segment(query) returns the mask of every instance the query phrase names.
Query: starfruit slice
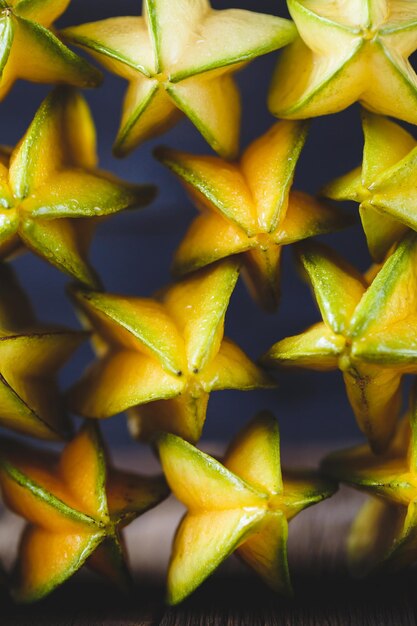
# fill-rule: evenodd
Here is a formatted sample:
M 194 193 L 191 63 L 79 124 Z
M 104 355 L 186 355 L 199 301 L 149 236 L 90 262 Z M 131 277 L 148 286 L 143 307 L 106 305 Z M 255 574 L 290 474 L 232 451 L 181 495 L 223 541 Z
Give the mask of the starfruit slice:
M 374 452 L 381 453 L 386 449 L 394 433 L 401 404 L 401 379 L 405 373 L 417 373 L 417 234 L 411 233 L 402 242 L 377 273 L 370 286 L 356 270 L 325 246 L 311 243 L 300 244 L 298 251 L 299 262 L 311 286 L 324 321 L 298 335 L 284 339 L 275 344 L 263 358 L 263 363 L 272 366 L 292 366 L 323 370 L 340 369 L 343 373 L 349 399 L 359 426 L 368 439 Z
M 88 326 L 95 331 L 99 360 L 95 362 L 70 392 L 69 398 L 71 409 L 85 417 L 106 418 L 130 408 L 130 424 L 134 435 L 141 439 L 150 440 L 156 431 L 174 432 L 193 442 L 199 439 L 204 424 L 209 393 L 223 389 L 246 390 L 272 386 L 272 381 L 234 343 L 224 337 L 224 320 L 227 308 L 239 274 L 238 263 L 231 261 L 223 261 L 170 286 L 155 299 L 146 299 L 79 290 L 74 291 L 75 302 Z
M 374 259 L 379 262 L 383 260 L 391 248 L 404 234 L 410 228 L 417 231 L 417 212 L 415 208 L 417 197 L 415 186 L 415 178 L 417 170 L 417 142 L 406 130 L 386 118 L 363 111 L 362 118 L 365 141 L 362 166 L 335 180 L 324 188 L 323 193 L 330 198 L 337 200 L 352 200 L 359 203 L 359 210 L 369 249 Z
M 338 112 L 357 101 L 373 112 L 391 116 L 417 124 L 417 77 L 408 59 L 417 48 L 417 7 L 415 2 L 399 0 L 336 0 L 332 3 L 319 0 L 288 0 L 288 7 L 300 35 L 284 52 L 280 59 L 271 87 L 269 98 L 269 108 L 277 117 L 297 119 L 313 117 Z
M 300 511 L 332 495 L 335 489 L 331 482 L 323 480 L 311 472 L 292 471 L 281 473 L 279 430 L 277 422 L 270 413 L 264 412 L 255 417 L 239 434 L 227 452 L 223 464 L 173 434 L 162 434 L 157 441 L 160 458 L 166 478 L 174 494 L 187 508 L 187 513 L 181 522 L 175 537 L 168 573 L 168 602 L 175 605 L 191 594 L 234 550 L 274 590 L 286 596 L 292 592 L 287 559 L 288 522 Z
M 154 197 L 154 188 L 146 185 L 135 185 L 121 181 L 107 172 L 97 169 L 96 142 L 94 126 L 88 106 L 82 96 L 70 88 L 61 87 L 52 92 L 42 104 L 26 134 L 9 157 L 5 154 L 0 161 L 0 257 L 6 257 L 23 245 L 75 279 L 91 287 L 99 287 L 99 280 L 87 261 L 87 253 L 94 230 L 102 218 L 130 207 L 145 205 Z
M 397 571 L 414 563 L 417 559 L 417 402 L 416 387 L 414 387 L 409 413 L 402 421 L 394 439 L 383 456 L 375 457 L 369 447 L 364 445 L 331 454 L 323 462 L 323 470 L 328 474 L 371 496 L 361 509 L 351 528 L 348 541 L 348 558 L 350 568 L 353 574 L 360 577 L 375 571 Z
M 265 310 L 275 311 L 279 298 L 279 277 L 282 246 L 319 234 L 326 233 L 345 226 L 349 223 L 348 218 L 330 207 L 301 192 L 291 191 L 296 164 L 306 138 L 307 126 L 301 122 L 284 121 L 275 125 L 264 135 L 251 144 L 237 164 L 230 164 L 216 157 L 198 156 L 163 148 L 157 151 L 157 157 L 182 180 L 190 191 L 201 211 L 201 215 L 194 221 L 175 255 L 173 268 L 175 273 L 181 275 L 232 255 L 241 254 L 243 273 L 250 291 Z
M 70 430 L 70 424 L 65 412 L 56 377 L 57 372 L 65 363 L 86 337 L 86 333 L 44 326 L 37 322 L 28 300 L 8 266 L 0 263 L 0 426 L 12 429 L 20 433 L 49 440 L 57 440 L 67 436 Z
M 0 483 L 5 503 L 13 512 L 25 518 L 28 523 L 21 537 L 13 594 L 18 602 L 29 603 L 45 597 L 82 567 L 84 563 L 122 587 L 130 585 L 130 576 L 125 557 L 123 545 L 122 528 L 167 497 L 169 491 L 163 477 L 142 476 L 114 469 L 109 465 L 97 423 L 87 421 L 76 436 L 66 447 L 60 457 L 45 451 L 36 450 L 26 445 L 4 440 L 0 441 Z
M 83 47 L 112 72 L 125 78 L 129 84 L 123 107 L 121 124 L 114 148 L 117 155 L 124 156 L 143 141 L 161 133 L 175 124 L 182 111 L 190 119 L 215 151 L 227 158 L 237 155 L 240 115 L 240 99 L 237 87 L 231 75 L 244 64 L 261 55 L 282 47 L 294 39 L 296 32 L 291 21 L 268 15 L 237 9 L 216 11 L 211 8 L 209 0 L 144 0 L 144 17 L 118 17 L 65 29 L 62 34 L 69 41 Z
M 101 73 L 64 45 L 54 32 L 53 23 L 66 9 L 70 0 L 0 0 L 0 100 L 6 96 L 18 78 L 40 83 L 64 83 L 80 87 L 94 87 L 101 83 Z

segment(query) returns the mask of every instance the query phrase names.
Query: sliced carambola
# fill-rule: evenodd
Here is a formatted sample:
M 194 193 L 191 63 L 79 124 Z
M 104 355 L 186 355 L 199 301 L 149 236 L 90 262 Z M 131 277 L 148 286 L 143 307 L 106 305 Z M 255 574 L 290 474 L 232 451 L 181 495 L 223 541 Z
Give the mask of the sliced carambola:
M 79 570 L 85 562 L 96 571 L 123 587 L 129 584 L 130 576 L 125 558 L 121 533 L 122 528 L 166 497 L 169 491 L 162 477 L 142 476 L 113 469 L 108 463 L 97 424 L 87 421 L 76 436 L 66 447 L 60 457 L 45 451 L 36 450 L 26 445 L 0 439 L 0 485 L 5 503 L 12 511 L 26 519 L 28 523 L 22 535 L 13 592 L 16 601 L 28 603 L 41 599 Z
M 101 81 L 101 73 L 64 45 L 54 34 L 53 23 L 66 9 L 71 0 L 0 0 L 0 99 L 4 98 L 18 78 L 43 83 L 64 83 L 81 87 L 97 86 Z
M 366 436 L 375 452 L 383 452 L 387 447 L 394 433 L 401 404 L 401 380 L 403 375 L 410 372 L 417 373 L 417 235 L 413 233 L 406 237 L 378 272 L 370 285 L 356 270 L 326 247 L 318 244 L 299 244 L 298 258 L 310 284 L 324 321 L 315 325 L 302 334 L 284 339 L 275 344 L 263 358 L 263 362 L 271 366 L 305 367 L 310 369 L 327 370 L 340 369 L 343 373 L 349 399 L 356 416 L 359 426 Z
M 174 494 L 189 509 L 176 532 L 168 574 L 168 602 L 175 605 L 192 593 L 234 550 L 274 590 L 283 594 L 292 594 L 287 559 L 288 522 L 303 509 L 328 497 L 335 491 L 333 485 L 310 472 L 281 472 L 279 431 L 277 422 L 270 413 L 261 413 L 243 429 L 228 450 L 223 464 L 173 434 L 163 434 L 157 440 L 160 459 L 168 482 Z
M 305 140 L 307 128 L 305 123 L 285 121 L 275 125 L 246 150 L 238 164 L 232 164 L 215 157 L 197 156 L 165 148 L 157 150 L 157 157 L 184 181 L 202 213 L 193 223 L 176 253 L 174 261 L 174 273 L 184 274 L 231 255 L 241 254 L 245 278 L 252 293 L 266 310 L 275 310 L 279 296 L 279 272 L 282 246 L 315 235 L 331 231 L 347 224 L 346 217 L 303 193 L 291 191 L 296 164 Z
M 77 280 L 92 287 L 98 286 L 98 279 L 88 263 L 87 254 L 92 235 L 101 217 L 113 214 L 129 207 L 144 205 L 153 198 L 154 190 L 151 186 L 134 185 L 124 182 L 97 168 L 96 140 L 94 126 L 88 106 L 80 94 L 70 88 L 61 87 L 52 92 L 44 101 L 25 135 L 9 156 L 6 151 L 0 152 L 0 257 L 7 257 L 23 245 Z
M 231 75 L 244 64 L 261 55 L 282 47 L 294 39 L 296 32 L 294 25 L 288 20 L 244 10 L 232 9 L 217 11 L 212 9 L 208 0 L 143 0 L 143 17 L 119 17 L 69 28 L 62 32 L 68 40 L 85 48 L 108 69 L 128 80 L 129 86 L 124 103 L 121 123 L 115 146 L 116 155 L 125 155 L 143 141 L 164 131 L 175 124 L 181 112 L 185 113 L 215 151 L 227 158 L 235 156 L 238 150 L 238 142 L 240 115 L 240 99 L 237 87 Z
M 359 209 L 370 252 L 376 261 L 382 261 L 394 243 L 400 239 L 409 227 L 417 231 L 417 197 L 415 181 L 417 174 L 417 142 L 406 130 L 386 118 L 363 111 L 362 120 L 365 141 L 362 166 L 337 179 L 325 187 L 323 193 L 330 198 L 337 200 L 353 200 L 360 204 Z
M 400 425 L 397 433 L 386 453 L 380 457 L 375 457 L 369 447 L 364 445 L 331 454 L 323 461 L 323 470 L 328 474 L 362 491 L 371 496 L 360 511 L 351 528 L 348 543 L 348 556 L 350 568 L 355 575 L 362 576 L 376 570 L 398 570 L 417 562 L 417 404 L 416 389 L 414 389 L 409 413 Z
M 29 302 L 16 280 L 10 268 L 0 263 L 0 426 L 5 427 L 30 436 L 53 440 L 67 436 L 70 426 L 59 391 L 56 374 L 86 337 L 85 333 L 72 331 L 61 328 L 48 327 L 37 322 Z
M 202 431 L 210 392 L 223 389 L 249 389 L 271 386 L 271 380 L 234 343 L 224 337 L 224 320 L 229 301 L 239 274 L 238 264 L 232 261 L 224 261 L 169 287 L 155 299 L 144 299 L 79 290 L 74 293 L 76 305 L 87 323 L 96 333 L 95 343 L 100 357 L 87 371 L 70 393 L 70 405 L 78 413 L 86 417 L 106 418 L 130 408 L 130 425 L 135 435 L 142 439 L 150 439 L 156 431 L 172 431 L 191 441 L 198 441 Z
M 319 0 L 288 0 L 289 11 L 298 29 L 299 36 L 284 52 L 279 61 L 271 88 L 269 99 L 270 110 L 278 117 L 300 119 L 329 114 L 342 110 L 357 101 L 373 112 L 388 115 L 417 124 L 417 77 L 407 58 L 417 49 L 417 6 L 415 2 L 399 0 L 336 0 L 332 3 Z

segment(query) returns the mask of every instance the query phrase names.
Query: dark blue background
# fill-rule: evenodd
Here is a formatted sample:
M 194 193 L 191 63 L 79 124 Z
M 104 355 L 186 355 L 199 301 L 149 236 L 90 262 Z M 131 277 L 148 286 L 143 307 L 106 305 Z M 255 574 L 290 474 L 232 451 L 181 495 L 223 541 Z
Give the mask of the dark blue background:
M 184 119 L 177 127 L 163 137 L 145 144 L 125 160 L 115 160 L 111 154 L 111 146 L 117 130 L 125 82 L 107 73 L 104 84 L 99 90 L 85 93 L 92 107 L 98 131 L 101 166 L 131 181 L 153 182 L 159 186 L 159 195 L 156 201 L 142 212 L 130 212 L 116 216 L 100 227 L 92 249 L 91 259 L 109 291 L 147 296 L 169 280 L 169 268 L 172 255 L 196 213 L 178 181 L 152 158 L 152 148 L 161 143 L 197 153 L 208 152 L 208 147 L 188 120 Z M 338 373 L 282 372 L 277 375 L 279 386 L 276 391 L 240 393 L 236 392 L 221 392 L 211 395 L 204 437 L 228 438 L 257 411 L 263 408 L 271 408 L 279 419 L 283 436 L 286 440 L 351 439 L 359 434 Z M 320 318 L 309 291 L 294 272 L 290 248 L 284 254 L 282 277 L 282 304 L 277 314 L 268 316 L 260 311 L 250 299 L 243 285 L 239 284 L 233 296 L 227 319 L 227 334 L 255 359 L 280 338 L 300 332 Z M 324 183 L 358 164 L 361 158 L 362 140 L 358 107 L 354 106 L 349 111 L 313 121 L 308 140 L 298 165 L 295 187 L 315 194 Z M 74 326 L 78 323 L 63 292 L 67 279 L 30 253 L 13 262 L 42 319 Z M 266 109 L 266 96 L 277 53 L 257 60 L 238 75 L 243 98 L 242 147 L 246 145 L 270 127 L 274 120 Z M 49 87 L 19 83 L 1 106 L 0 143 L 15 144 L 25 131 L 37 107 L 48 91 Z M 72 0 L 71 6 L 59 23 L 61 27 L 118 15 L 136 15 L 141 9 L 139 0 Z M 357 225 L 344 232 L 323 238 L 362 270 L 370 263 L 361 228 Z M 286 16 L 285 3 L 274 0 L 213 1 L 214 8 L 238 7 Z M 65 386 L 77 378 L 92 355 L 87 345 L 64 370 L 62 379 Z M 106 422 L 105 429 L 117 443 L 129 442 L 124 417 L 118 416 Z M 349 208 L 356 215 L 356 207 Z

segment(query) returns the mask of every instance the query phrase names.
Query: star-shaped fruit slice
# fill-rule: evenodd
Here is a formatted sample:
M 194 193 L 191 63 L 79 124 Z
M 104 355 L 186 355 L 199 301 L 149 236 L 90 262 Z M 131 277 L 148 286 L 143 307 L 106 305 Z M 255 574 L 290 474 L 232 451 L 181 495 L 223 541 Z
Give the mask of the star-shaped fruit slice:
M 289 11 L 298 29 L 299 36 L 284 52 L 280 59 L 271 87 L 269 102 L 270 109 L 277 117 L 299 119 L 339 112 L 357 101 L 373 112 L 391 116 L 417 124 L 417 77 L 408 59 L 417 48 L 417 5 L 414 1 L 392 0 L 336 0 L 330 3 L 319 0 L 288 0 Z
M 292 594 L 287 558 L 288 522 L 300 511 L 332 495 L 335 490 L 333 484 L 320 478 L 312 472 L 288 471 L 281 473 L 279 430 L 276 419 L 269 413 L 261 413 L 242 430 L 230 447 L 222 464 L 175 435 L 163 434 L 157 439 L 160 459 L 167 480 L 174 494 L 189 509 L 176 532 L 168 574 L 168 603 L 177 604 L 191 594 L 234 550 L 274 590 L 283 594 Z
M 238 142 L 240 115 L 240 98 L 232 74 L 244 64 L 261 55 L 282 47 L 294 39 L 296 32 L 294 25 L 288 20 L 249 11 L 233 9 L 216 11 L 211 8 L 209 0 L 144 0 L 144 17 L 118 17 L 66 29 L 63 34 L 69 41 L 83 47 L 111 71 L 123 77 L 130 83 L 124 103 L 121 123 L 115 146 L 115 153 L 120 156 L 127 154 L 143 141 L 161 133 L 176 123 L 181 112 L 185 113 L 215 151 L 227 158 L 235 156 L 238 150 Z
M 0 152 L 0 257 L 4 258 L 24 246 L 79 281 L 91 287 L 98 287 L 98 280 L 87 260 L 87 252 L 94 230 L 101 218 L 127 208 L 145 204 L 153 198 L 154 187 L 126 183 L 97 168 L 95 130 L 89 109 L 84 99 L 74 89 L 62 87 L 52 92 L 42 104 L 23 139 L 9 156 L 6 151 Z
M 340 369 L 343 373 L 349 399 L 361 429 L 368 439 L 375 453 L 386 449 L 394 433 L 401 404 L 401 378 L 406 373 L 417 373 L 417 235 L 413 233 L 406 237 L 381 268 L 370 285 L 356 270 L 325 246 L 310 243 L 300 244 L 298 255 L 301 266 L 309 281 L 324 321 L 314 325 L 302 334 L 284 339 L 275 344 L 263 358 L 263 363 L 272 366 L 302 367 L 326 371 Z
M 207 404 L 210 392 L 225 389 L 252 389 L 272 386 L 271 380 L 231 341 L 223 337 L 225 314 L 239 274 L 238 264 L 232 261 L 225 261 L 201 271 L 168 288 L 155 299 L 146 299 L 79 290 L 74 292 L 76 304 L 88 324 L 97 333 L 96 347 L 100 356 L 70 393 L 70 407 L 84 417 L 106 418 L 130 408 L 130 428 L 138 438 L 149 440 L 156 431 L 173 432 L 193 442 L 199 439 L 205 420 Z
M 0 0 L 0 100 L 5 97 L 18 78 L 40 83 L 64 83 L 82 87 L 97 86 L 101 81 L 101 73 L 63 44 L 54 33 L 53 23 L 66 9 L 71 0 Z
M 325 187 L 323 194 L 335 200 L 353 200 L 360 204 L 359 211 L 370 251 L 376 261 L 382 261 L 394 243 L 400 239 L 408 228 L 417 229 L 417 211 L 415 207 L 417 199 L 415 180 L 417 173 L 417 141 L 404 129 L 386 118 L 363 111 L 363 127 L 365 140 L 362 166 L 337 179 Z
M 28 300 L 8 266 L 0 264 L 0 426 L 28 435 L 44 439 L 57 440 L 68 435 L 70 424 L 64 410 L 64 406 L 56 378 L 57 371 L 62 367 L 85 338 L 85 333 L 40 325 L 36 320 Z
M 122 528 L 167 497 L 169 491 L 162 477 L 142 476 L 112 468 L 108 462 L 97 425 L 88 421 L 64 450 L 60 457 L 45 451 L 36 450 L 26 445 L 3 440 L 0 444 L 0 485 L 5 503 L 13 512 L 26 519 L 28 523 L 21 538 L 14 591 L 16 601 L 28 603 L 41 599 L 67 580 L 86 563 L 96 571 L 121 586 L 129 585 L 130 577 L 124 553 Z
M 375 457 L 368 445 L 360 446 L 329 455 L 323 462 L 323 470 L 328 474 L 362 491 L 371 496 L 361 509 L 351 528 L 348 543 L 348 557 L 350 568 L 355 575 L 363 576 L 376 570 L 395 571 L 417 562 L 417 407 L 416 394 L 414 389 L 409 415 L 403 420 L 393 441 L 386 453 L 380 457 Z
M 291 190 L 296 164 L 305 140 L 307 129 L 306 124 L 301 122 L 284 121 L 275 125 L 264 135 L 251 144 L 242 157 L 240 163 L 229 163 L 216 157 L 206 156 L 197 156 L 169 149 L 162 148 L 157 151 L 157 157 L 182 179 L 201 210 L 201 215 L 194 221 L 176 253 L 174 261 L 174 272 L 181 275 L 207 265 L 217 260 L 237 254 L 241 254 L 244 276 L 251 292 L 264 309 L 272 311 L 276 309 L 279 297 L 279 273 L 282 246 L 319 234 L 326 233 L 348 224 L 346 217 L 303 193 Z

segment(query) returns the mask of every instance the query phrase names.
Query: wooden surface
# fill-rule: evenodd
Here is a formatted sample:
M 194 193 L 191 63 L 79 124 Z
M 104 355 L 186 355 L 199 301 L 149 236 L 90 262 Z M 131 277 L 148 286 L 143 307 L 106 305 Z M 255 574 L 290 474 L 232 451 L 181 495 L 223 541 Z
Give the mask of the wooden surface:
M 4 593 L 0 605 L 0 626 L 41 626 L 154 626 L 235 626 L 306 626 L 410 626 L 416 624 L 417 596 L 417 575 L 415 571 L 382 580 L 352 581 L 346 571 L 344 559 L 344 542 L 349 525 L 363 498 L 352 490 L 342 489 L 335 497 L 302 513 L 290 523 L 290 564 L 296 596 L 290 603 L 277 598 L 263 586 L 253 574 L 232 557 L 189 599 L 177 608 L 168 608 L 163 604 L 164 578 L 173 531 L 184 510 L 171 498 L 156 510 L 145 515 L 128 529 L 128 543 L 137 584 L 133 596 L 122 596 L 96 578 L 83 571 L 43 602 L 31 607 L 15 607 Z M 17 538 L 21 525 L 20 520 L 3 511 L 0 517 L 0 554 L 8 566 L 13 558 Z M 148 455 L 128 456 L 120 453 L 121 465 L 151 468 L 154 462 Z M 315 461 L 321 450 L 290 450 L 286 456 L 297 462 Z

